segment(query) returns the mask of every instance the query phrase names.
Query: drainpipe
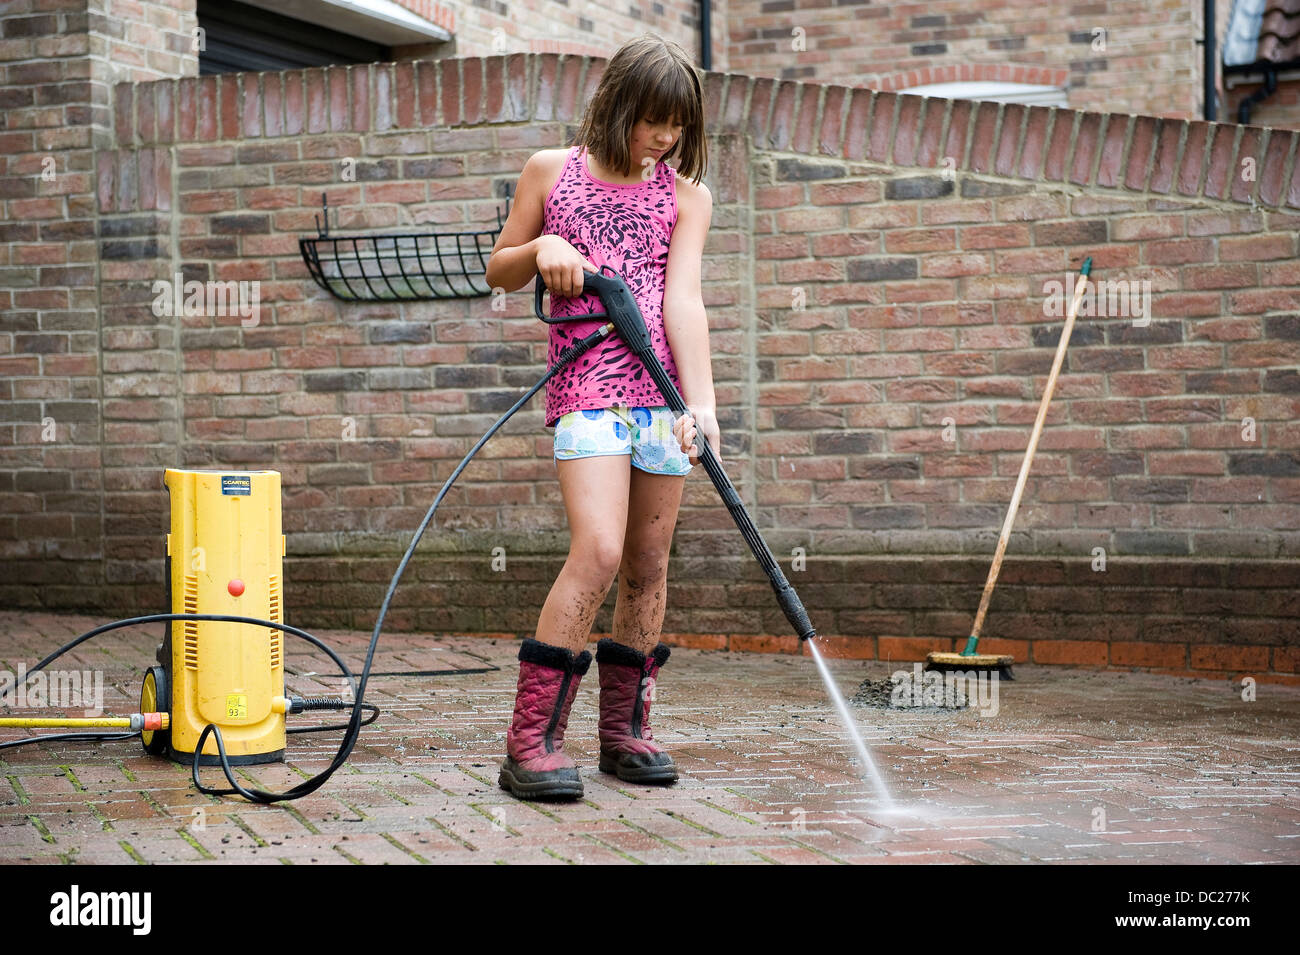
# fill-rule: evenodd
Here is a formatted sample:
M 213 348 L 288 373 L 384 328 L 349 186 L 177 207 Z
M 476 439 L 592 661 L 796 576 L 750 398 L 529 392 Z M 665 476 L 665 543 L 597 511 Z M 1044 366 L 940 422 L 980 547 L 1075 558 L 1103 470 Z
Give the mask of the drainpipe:
M 711 43 L 710 0 L 701 0 L 701 68 L 705 71 L 711 70 Z
M 1216 60 L 1216 17 L 1214 0 L 1203 0 L 1203 79 L 1204 119 L 1208 121 L 1215 121 L 1217 113 Z
M 1238 122 L 1244 125 L 1250 123 L 1250 116 L 1253 105 L 1267 98 L 1276 91 L 1277 81 L 1277 70 L 1273 66 L 1264 69 L 1264 85 L 1240 103 L 1238 109 Z

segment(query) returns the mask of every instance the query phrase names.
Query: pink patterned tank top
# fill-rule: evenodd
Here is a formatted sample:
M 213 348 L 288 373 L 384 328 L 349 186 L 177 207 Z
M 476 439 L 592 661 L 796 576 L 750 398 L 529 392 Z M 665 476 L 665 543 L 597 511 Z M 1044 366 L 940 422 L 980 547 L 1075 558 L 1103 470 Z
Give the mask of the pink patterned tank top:
M 654 350 L 677 390 L 682 388 L 664 329 L 663 305 L 669 244 L 678 213 L 675 190 L 676 170 L 665 162 L 658 163 L 655 174 L 647 181 L 624 185 L 603 182 L 590 174 L 585 147 L 571 147 L 562 172 L 546 200 L 542 233 L 563 237 L 598 268 L 606 264 L 624 278 L 645 320 Z M 653 407 L 667 404 L 645 367 L 618 335 L 613 333 L 547 382 L 545 425 L 550 429 L 561 416 L 572 411 L 602 409 L 620 405 Z M 553 367 L 564 348 L 600 327 L 601 319 L 549 326 L 548 368 Z M 551 315 L 571 315 L 604 311 L 598 296 L 589 291 L 575 298 L 550 297 Z

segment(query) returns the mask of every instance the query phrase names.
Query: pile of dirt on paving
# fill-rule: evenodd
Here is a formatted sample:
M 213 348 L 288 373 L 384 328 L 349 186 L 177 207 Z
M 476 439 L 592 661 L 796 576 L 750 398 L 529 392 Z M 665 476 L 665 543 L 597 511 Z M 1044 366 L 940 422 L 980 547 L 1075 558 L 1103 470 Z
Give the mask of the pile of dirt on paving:
M 896 685 L 889 677 L 878 680 L 865 679 L 849 701 L 853 705 L 875 708 L 885 708 L 897 710 L 910 710 L 916 712 L 939 712 L 969 708 L 969 703 L 917 706 L 908 704 L 895 705 L 893 701 Z M 909 695 L 905 694 L 903 698 L 907 699 Z
M 892 696 L 895 685 L 889 678 L 877 680 L 865 679 L 851 698 L 850 703 L 862 706 L 885 708 L 891 707 Z

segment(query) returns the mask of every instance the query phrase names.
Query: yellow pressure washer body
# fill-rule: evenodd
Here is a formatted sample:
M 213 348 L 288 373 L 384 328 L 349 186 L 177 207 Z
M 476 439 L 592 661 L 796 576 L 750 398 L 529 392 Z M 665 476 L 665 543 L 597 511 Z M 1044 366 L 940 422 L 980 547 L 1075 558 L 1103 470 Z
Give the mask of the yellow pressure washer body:
M 274 762 L 283 759 L 286 737 L 285 714 L 290 705 L 284 694 L 284 632 L 231 621 L 171 621 L 157 654 L 158 664 L 145 673 L 141 694 L 141 712 L 169 712 L 169 728 L 142 732 L 145 750 L 187 764 L 192 763 L 200 734 L 209 723 L 219 726 L 229 762 L 233 765 Z M 285 548 L 281 518 L 281 475 L 277 472 L 168 469 L 163 479 L 170 497 L 170 531 L 166 539 L 166 572 L 173 613 L 237 615 L 282 623 L 282 564 Z M 200 766 L 220 763 L 215 736 L 210 733 L 199 756 Z

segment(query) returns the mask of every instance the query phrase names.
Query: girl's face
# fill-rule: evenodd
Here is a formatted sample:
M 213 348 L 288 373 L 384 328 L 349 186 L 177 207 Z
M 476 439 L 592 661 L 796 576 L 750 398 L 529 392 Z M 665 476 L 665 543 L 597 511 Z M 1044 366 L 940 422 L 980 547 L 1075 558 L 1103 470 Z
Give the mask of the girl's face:
M 648 156 L 655 164 L 661 159 L 675 146 L 683 131 L 683 125 L 674 118 L 654 123 L 643 117 L 633 128 L 630 146 L 631 157 L 634 167 L 643 169 L 643 160 Z

